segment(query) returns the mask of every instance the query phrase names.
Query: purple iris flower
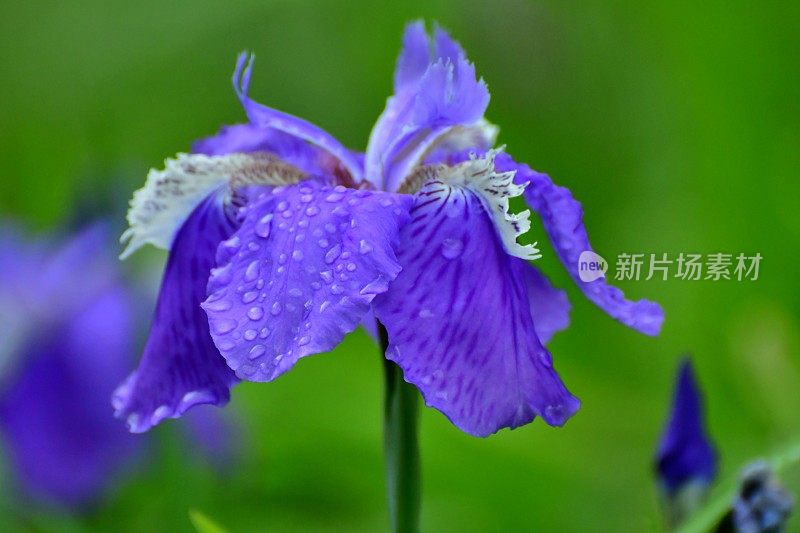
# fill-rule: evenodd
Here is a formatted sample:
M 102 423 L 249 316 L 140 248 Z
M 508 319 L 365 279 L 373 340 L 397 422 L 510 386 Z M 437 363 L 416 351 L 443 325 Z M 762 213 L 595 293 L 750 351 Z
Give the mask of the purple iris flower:
M 405 379 L 421 390 L 427 405 L 437 408 L 466 433 L 483 436 L 542 417 L 549 425 L 562 425 L 580 406 L 557 375 L 545 343 L 568 324 L 569 303 L 564 292 L 553 287 L 541 272 L 527 261 L 541 256 L 534 244 L 519 244 L 516 239 L 530 228 L 529 211 L 509 213 L 509 199 L 522 194 L 539 214 L 557 254 L 585 294 L 612 317 L 644 333 L 657 334 L 664 316 L 659 305 L 647 301 L 631 302 L 602 279 L 587 283 L 578 278 L 578 255 L 590 249 L 580 207 L 567 190 L 493 147 L 498 129 L 484 118 L 490 93 L 459 45 L 440 29 L 430 38 L 421 22 L 407 26 L 394 80 L 394 92 L 374 127 L 364 155 L 349 150 L 328 133 L 303 120 L 258 104 L 248 96 L 252 62 L 240 55 L 233 82 L 249 121 L 194 144 L 194 153 L 167 160 L 164 170 L 153 170 L 130 204 L 127 255 L 147 242 L 170 250 L 151 332 L 140 366 L 116 392 L 113 405 L 132 431 L 144 431 L 167 417 L 178 417 L 195 404 L 226 404 L 231 386 L 240 380 L 270 381 L 292 368 L 301 357 L 331 350 L 366 317 L 375 316 L 387 329 L 390 343 L 386 356 L 402 368 Z
M 668 497 L 673 498 L 686 489 L 698 488 L 704 493 L 717 474 L 717 456 L 704 427 L 702 398 L 688 357 L 681 362 L 677 378 L 670 418 L 664 430 L 658 449 L 656 467 L 664 491 Z
M 103 226 L 95 225 L 79 233 L 55 250 L 45 242 L 28 242 L 18 232 L 7 227 L 0 230 L 0 325 L 3 341 L 0 347 L 0 434 L 15 474 L 24 489 L 36 498 L 72 506 L 85 505 L 96 499 L 136 448 L 135 440 L 108 416 L 108 398 L 115 382 L 125 376 L 134 344 L 133 299 L 119 279 L 118 266 L 107 253 L 111 233 Z

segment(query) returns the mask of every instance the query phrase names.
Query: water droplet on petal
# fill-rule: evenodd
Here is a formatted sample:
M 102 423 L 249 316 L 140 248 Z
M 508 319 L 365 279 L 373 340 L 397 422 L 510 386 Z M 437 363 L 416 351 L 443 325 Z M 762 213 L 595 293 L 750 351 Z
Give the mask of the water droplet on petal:
M 539 358 L 542 364 L 547 368 L 552 368 L 552 358 L 550 354 L 546 350 L 542 350 L 539 355 Z
M 258 291 L 250 291 L 243 294 L 241 299 L 243 304 L 248 304 L 252 302 L 256 299 L 258 295 Z
M 347 209 L 340 205 L 336 207 L 332 210 L 332 214 L 339 216 L 347 216 L 349 213 Z
M 305 214 L 310 217 L 314 216 L 320 212 L 320 210 L 317 206 L 313 205 L 311 205 L 305 210 Z
M 256 359 L 260 357 L 266 352 L 266 348 L 260 344 L 256 344 L 250 349 L 248 357 L 252 360 Z
M 460 256 L 463 251 L 463 242 L 459 239 L 446 238 L 442 242 L 441 253 L 445 258 L 450 259 L 454 259 Z
M 324 199 L 328 202 L 335 203 L 333 202 L 338 202 L 343 198 L 343 194 L 337 192 L 333 192 Z
M 289 206 L 287 202 L 285 201 L 280 201 L 276 207 L 276 211 L 282 211 L 286 210 Z
M 320 272 L 320 276 L 322 279 L 326 284 L 330 284 L 333 280 L 333 274 L 331 271 L 327 270 L 328 271 L 324 271 Z
M 351 262 L 347 264 L 347 270 L 351 272 L 355 271 L 357 269 L 357 265 L 356 264 Z
M 302 251 L 300 250 L 295 250 L 292 252 L 292 256 L 293 260 L 297 261 L 301 261 L 303 259 L 304 255 Z
M 337 243 L 329 249 L 325 256 L 324 260 L 327 264 L 331 264 L 338 258 L 341 253 L 341 245 Z
M 331 293 L 334 294 L 340 294 L 345 291 L 344 290 L 341 286 L 337 284 L 333 284 L 330 289 Z
M 218 334 L 225 334 L 231 331 L 236 328 L 238 324 L 237 321 L 231 318 L 225 318 L 214 321 L 214 328 Z
M 267 214 L 258 221 L 255 227 L 255 233 L 260 237 L 264 238 L 268 238 L 270 234 L 271 230 L 271 223 L 273 218 L 273 214 Z
M 282 310 L 282 305 L 278 302 L 274 302 L 272 306 L 271 305 L 270 313 L 274 316 L 276 316 L 280 314 Z
M 249 329 L 245 331 L 244 335 L 244 339 L 247 341 L 251 341 L 255 339 L 258 334 L 259 333 L 255 330 L 253 329 Z
M 367 241 L 362 239 L 360 242 L 359 246 L 359 250 L 361 254 L 366 254 L 372 251 L 373 249 L 372 245 L 368 242 Z
M 429 318 L 434 316 L 433 312 L 429 309 L 426 308 L 419 311 L 418 316 L 421 318 Z
M 263 317 L 263 309 L 259 306 L 253 306 L 248 310 L 247 314 L 250 319 L 256 321 Z
M 331 223 L 326 223 L 324 227 L 325 231 L 331 234 L 336 233 L 337 230 L 336 229 L 335 225 Z
M 303 346 L 309 343 L 310 341 L 310 337 L 308 336 L 303 336 L 297 341 L 298 346 Z
M 250 263 L 246 269 L 244 276 L 245 281 L 250 282 L 254 281 L 258 278 L 259 272 L 259 261 L 255 260 Z
M 290 295 L 294 297 L 299 297 L 303 295 L 302 290 L 301 290 L 298 288 L 293 288 L 288 291 L 289 295 Z
M 223 299 L 219 299 L 214 301 L 207 301 L 203 307 L 208 311 L 226 311 L 232 308 L 232 304 L 230 301 Z

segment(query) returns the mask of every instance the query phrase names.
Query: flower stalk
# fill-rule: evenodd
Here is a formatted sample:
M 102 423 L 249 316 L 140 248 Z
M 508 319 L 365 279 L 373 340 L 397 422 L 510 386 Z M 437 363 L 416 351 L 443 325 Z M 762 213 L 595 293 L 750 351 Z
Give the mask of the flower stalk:
M 385 395 L 384 430 L 384 446 L 387 498 L 392 531 L 396 533 L 413 533 L 419 531 L 419 519 L 421 498 L 420 489 L 420 459 L 418 437 L 418 418 L 419 394 L 415 387 L 404 381 L 401 369 L 393 362 L 384 357 Z M 379 340 L 384 355 L 388 347 L 388 335 L 384 326 L 378 321 Z

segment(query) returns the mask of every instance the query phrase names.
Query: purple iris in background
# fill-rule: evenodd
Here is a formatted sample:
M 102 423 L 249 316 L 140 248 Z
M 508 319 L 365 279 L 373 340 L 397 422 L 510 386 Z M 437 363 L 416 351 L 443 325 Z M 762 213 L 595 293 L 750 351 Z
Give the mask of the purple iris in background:
M 713 446 L 705 431 L 702 397 L 695 379 L 690 360 L 686 358 L 681 362 L 678 372 L 670 416 L 661 438 L 656 457 L 656 469 L 669 512 L 671 522 L 676 523 L 698 506 L 717 474 L 717 455 Z
M 58 247 L 42 241 L 30 242 L 9 226 L 0 230 L 0 324 L 2 340 L 0 347 L 0 434 L 17 478 L 29 494 L 40 499 L 72 506 L 86 505 L 96 499 L 136 448 L 134 440 L 108 414 L 108 397 L 115 381 L 124 377 L 134 342 L 133 299 L 120 280 L 117 263 L 107 253 L 111 233 L 103 225 L 94 225 L 80 232 Z
M 508 199 L 522 195 L 539 215 L 559 258 L 587 297 L 617 320 L 648 335 L 658 334 L 664 315 L 659 305 L 647 301 L 631 302 L 602 279 L 584 283 L 578 276 L 578 256 L 590 248 L 579 205 L 567 190 L 493 147 L 498 129 L 484 119 L 490 93 L 459 45 L 439 28 L 430 39 L 421 22 L 407 26 L 394 80 L 394 94 L 372 130 L 365 154 L 350 151 L 325 131 L 305 121 L 256 103 L 248 95 L 252 64 L 241 55 L 233 80 L 249 123 L 223 128 L 219 134 L 196 143 L 192 154 L 181 154 L 150 174 L 130 204 L 126 256 L 147 242 L 170 250 L 150 335 L 139 367 L 114 394 L 114 407 L 133 432 L 144 431 L 167 417 L 178 417 L 195 404 L 226 404 L 231 386 L 240 380 L 270 381 L 287 371 L 302 357 L 331 350 L 363 321 L 379 320 L 389 334 L 387 357 L 402 368 L 405 380 L 418 387 L 428 405 L 439 409 L 461 430 L 479 437 L 525 424 L 540 416 L 550 425 L 561 425 L 579 409 L 579 402 L 564 386 L 544 345 L 569 322 L 566 293 L 555 288 L 529 260 L 541 257 L 536 245 L 516 242 L 530 228 L 529 211 L 510 213 Z

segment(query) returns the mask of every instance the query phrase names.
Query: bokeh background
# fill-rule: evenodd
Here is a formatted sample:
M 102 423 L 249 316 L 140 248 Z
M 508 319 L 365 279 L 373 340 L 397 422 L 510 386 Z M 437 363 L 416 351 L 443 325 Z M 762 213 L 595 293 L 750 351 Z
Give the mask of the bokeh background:
M 487 117 L 498 125 L 509 152 L 572 189 L 585 206 L 587 224 L 596 250 L 612 262 L 618 253 L 760 252 L 763 257 L 759 281 L 634 281 L 621 284 L 630 297 L 655 299 L 664 305 L 668 317 L 661 337 L 649 339 L 619 325 L 583 299 L 555 260 L 536 221 L 533 234 L 544 246 L 543 268 L 569 293 L 574 305 L 571 328 L 557 336 L 550 347 L 562 378 L 584 407 L 564 428 L 553 429 L 540 422 L 480 440 L 458 432 L 438 411 L 424 411 L 421 430 L 424 485 L 423 526 L 426 531 L 645 531 L 661 525 L 651 466 L 680 354 L 690 351 L 707 398 L 709 428 L 722 454 L 723 477 L 733 476 L 746 459 L 766 453 L 800 434 L 800 201 L 800 31 L 800 4 L 793 2 L 420 1 L 384 3 L 363 1 L 83 1 L 6 3 L 0 22 L 0 216 L 42 231 L 59 229 L 89 208 L 122 217 L 129 194 L 143 183 L 147 170 L 222 125 L 245 119 L 229 83 L 236 54 L 246 48 L 257 54 L 251 94 L 260 101 L 318 123 L 353 148 L 361 148 L 388 95 L 403 23 L 421 17 L 447 27 L 462 44 L 493 92 Z M 378 531 L 386 528 L 381 441 L 381 368 L 379 351 L 360 330 L 332 353 L 309 358 L 273 384 L 244 384 L 234 388 L 231 408 L 239 418 L 238 457 L 223 468 L 198 458 L 169 421 L 152 432 L 156 452 L 121 479 L 97 506 L 80 515 L 61 508 L 21 508 L 5 478 L 0 499 L 0 525 L 23 530 L 190 531 L 189 508 L 199 509 L 233 531 Z M 147 249 L 126 266 L 132 274 L 156 281 L 166 254 Z

